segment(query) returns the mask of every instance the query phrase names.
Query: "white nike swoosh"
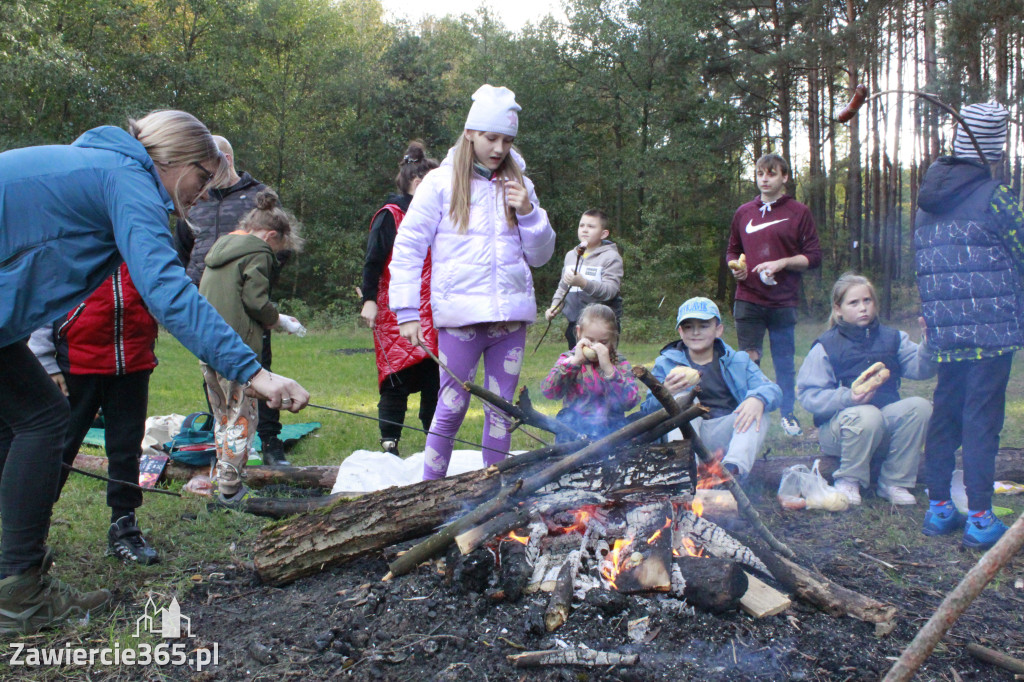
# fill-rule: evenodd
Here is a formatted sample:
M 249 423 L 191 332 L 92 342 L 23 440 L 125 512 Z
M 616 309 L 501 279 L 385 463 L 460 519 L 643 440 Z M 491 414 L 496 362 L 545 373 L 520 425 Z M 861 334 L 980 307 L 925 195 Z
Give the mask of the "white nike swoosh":
M 745 228 L 745 232 L 749 234 L 759 231 L 774 224 L 784 222 L 788 220 L 788 218 L 784 219 L 781 219 L 765 223 L 755 226 L 752 225 L 752 219 L 750 220 Z

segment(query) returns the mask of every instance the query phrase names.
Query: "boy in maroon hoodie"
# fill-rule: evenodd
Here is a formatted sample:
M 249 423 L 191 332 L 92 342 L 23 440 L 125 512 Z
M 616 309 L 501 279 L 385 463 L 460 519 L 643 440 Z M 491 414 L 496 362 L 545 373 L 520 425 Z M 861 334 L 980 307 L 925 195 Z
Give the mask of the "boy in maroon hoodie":
M 785 194 L 785 186 L 789 179 L 788 163 L 778 154 L 766 154 L 756 161 L 756 182 L 761 195 L 739 207 L 732 221 L 727 256 L 732 274 L 737 281 L 734 312 L 739 349 L 746 351 L 755 362 L 760 363 L 765 330 L 768 334 L 777 383 L 782 390 L 781 421 L 783 429 L 790 436 L 800 436 L 803 430 L 793 413 L 795 401 L 795 328 L 802 271 L 820 266 L 821 254 L 814 220 L 808 207 Z

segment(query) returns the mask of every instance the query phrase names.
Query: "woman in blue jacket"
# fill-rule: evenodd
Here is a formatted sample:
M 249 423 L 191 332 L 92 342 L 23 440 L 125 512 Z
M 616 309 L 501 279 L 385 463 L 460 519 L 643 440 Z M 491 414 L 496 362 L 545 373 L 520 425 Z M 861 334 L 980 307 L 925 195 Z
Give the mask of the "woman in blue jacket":
M 189 207 L 208 189 L 227 179 L 227 164 L 206 127 L 189 113 L 159 110 L 129 124 L 129 131 L 107 125 L 88 131 L 72 144 L 15 149 L 0 154 L 0 521 L 0 633 L 29 633 L 105 606 L 111 597 L 106 589 L 82 594 L 47 574 L 52 560 L 45 543 L 61 466 L 61 448 L 69 418 L 69 404 L 24 343 L 33 330 L 71 311 L 124 262 L 151 313 L 194 354 L 229 378 L 246 384 L 272 406 L 298 411 L 308 402 L 308 393 L 295 382 L 262 369 L 256 355 L 198 293 L 178 261 L 167 227 L 169 211 L 185 218 Z

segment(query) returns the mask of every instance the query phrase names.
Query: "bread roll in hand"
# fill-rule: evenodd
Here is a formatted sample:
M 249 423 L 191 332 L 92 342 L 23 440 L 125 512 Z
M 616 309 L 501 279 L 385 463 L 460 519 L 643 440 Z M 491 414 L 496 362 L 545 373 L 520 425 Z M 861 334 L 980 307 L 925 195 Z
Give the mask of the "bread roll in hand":
M 876 362 L 867 369 L 855 380 L 851 386 L 851 390 L 853 394 L 858 396 L 863 395 L 875 390 L 887 381 L 890 377 L 890 372 L 882 362 Z

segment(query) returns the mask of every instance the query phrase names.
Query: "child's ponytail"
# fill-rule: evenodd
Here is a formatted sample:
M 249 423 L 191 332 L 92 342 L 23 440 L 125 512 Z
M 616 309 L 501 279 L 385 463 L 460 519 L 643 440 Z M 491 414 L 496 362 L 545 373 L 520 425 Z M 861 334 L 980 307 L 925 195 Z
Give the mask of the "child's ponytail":
M 395 182 L 398 189 L 402 194 L 408 194 L 413 182 L 417 179 L 422 179 L 431 170 L 440 166 L 436 159 L 428 158 L 425 146 L 420 140 L 413 140 L 409 144 L 399 164 L 399 171 L 395 178 Z
M 276 231 L 281 237 L 284 243 L 284 248 L 294 252 L 301 252 L 305 241 L 300 235 L 301 225 L 294 215 L 280 207 L 280 201 L 278 195 L 270 188 L 259 191 L 255 198 L 256 208 L 252 209 L 240 222 L 239 227 L 246 232 L 261 232 Z

